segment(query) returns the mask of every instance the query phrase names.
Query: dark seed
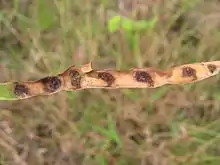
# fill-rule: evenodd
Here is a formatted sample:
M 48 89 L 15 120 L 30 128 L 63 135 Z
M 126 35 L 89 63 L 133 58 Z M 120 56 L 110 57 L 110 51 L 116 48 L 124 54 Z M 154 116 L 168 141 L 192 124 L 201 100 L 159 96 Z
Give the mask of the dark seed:
M 79 72 L 75 70 L 71 70 L 69 73 L 69 75 L 71 78 L 71 82 L 72 86 L 76 88 L 80 88 L 81 84 L 80 86 L 81 77 Z
M 111 74 L 107 72 L 99 72 L 98 74 L 98 78 L 99 78 L 106 82 L 108 85 L 107 84 L 108 87 L 112 85 L 115 80 L 114 76 Z
M 54 76 L 55 77 L 47 77 L 40 80 L 40 82 L 42 82 L 44 86 L 44 90 L 47 92 L 51 93 L 54 92 L 59 89 L 61 85 L 61 81 L 58 77 Z
M 134 76 L 137 81 L 140 82 L 147 83 L 151 86 L 154 86 L 154 82 L 151 75 L 147 72 L 145 71 L 136 71 L 135 74 L 135 76 Z
M 216 65 L 212 64 L 210 64 L 207 66 L 210 72 L 212 73 L 217 69 Z
M 182 76 L 185 77 L 193 77 L 193 80 L 196 80 L 197 78 L 196 74 L 196 70 L 190 67 L 184 67 L 182 70 Z
M 29 94 L 29 90 L 28 87 L 22 84 L 20 84 L 17 82 L 16 81 L 14 91 L 15 95 L 20 97 L 24 97 Z

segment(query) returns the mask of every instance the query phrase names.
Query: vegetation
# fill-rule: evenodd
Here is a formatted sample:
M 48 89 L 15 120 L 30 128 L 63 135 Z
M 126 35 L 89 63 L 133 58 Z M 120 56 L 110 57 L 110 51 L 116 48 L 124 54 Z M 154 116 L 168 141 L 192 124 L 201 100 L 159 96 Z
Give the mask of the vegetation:
M 120 89 L 115 90 L 95 89 L 70 92 L 60 92 L 54 95 L 37 97 L 25 100 L 15 101 L 0 101 L 0 164 L 28 164 L 67 165 L 71 164 L 102 165 L 112 164 L 117 165 L 163 165 L 167 164 L 172 165 L 216 165 L 220 162 L 219 115 L 220 100 L 218 76 L 194 84 L 165 86 L 154 89 Z M 124 69 L 153 66 L 161 69 L 192 62 L 220 60 L 219 12 L 220 6 L 218 0 L 202 1 L 204 0 L 149 1 L 139 6 L 137 17 L 132 22 L 131 10 L 129 2 L 121 0 L 120 5 L 124 4 L 124 8 L 117 12 L 118 4 L 113 1 L 83 0 L 79 1 L 67 0 L 31 0 L 1 0 L 0 5 L 0 83 L 22 80 L 34 80 L 60 72 L 73 64 L 77 66 L 92 61 L 95 67 Z M 118 22 L 122 17 L 124 21 L 123 28 L 120 28 Z M 1 94 L 6 91 L 6 87 L 2 85 L 0 89 Z M 5 93 L 5 97 L 12 97 Z

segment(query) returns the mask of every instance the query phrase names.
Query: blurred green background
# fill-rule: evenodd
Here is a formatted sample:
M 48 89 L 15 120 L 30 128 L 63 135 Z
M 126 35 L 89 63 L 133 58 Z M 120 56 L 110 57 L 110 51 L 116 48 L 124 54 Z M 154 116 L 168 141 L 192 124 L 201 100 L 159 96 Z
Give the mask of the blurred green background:
M 0 165 L 29 165 L 160 165 L 218 165 L 220 161 L 220 122 L 219 118 L 220 112 L 219 75 L 209 79 L 194 84 L 166 86 L 155 89 L 119 89 L 115 90 L 95 89 L 71 92 L 61 92 L 49 97 L 43 96 L 20 101 L 0 101 Z M 220 60 L 220 36 L 219 32 L 220 24 L 220 2 L 216 0 L 205 1 L 201 0 L 121 0 L 117 1 L 103 0 L 0 0 L 0 82 L 19 80 L 34 80 L 61 72 L 71 65 L 79 66 L 92 61 L 95 68 L 105 68 L 128 69 L 138 67 L 153 67 L 164 69 L 187 63 Z M 118 19 L 123 19 L 123 26 L 119 27 Z

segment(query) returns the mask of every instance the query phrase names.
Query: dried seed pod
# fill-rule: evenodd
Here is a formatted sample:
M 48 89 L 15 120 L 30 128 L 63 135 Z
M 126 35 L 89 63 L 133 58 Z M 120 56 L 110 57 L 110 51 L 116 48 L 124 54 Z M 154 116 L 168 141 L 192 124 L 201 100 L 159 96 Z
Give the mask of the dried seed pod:
M 134 69 L 126 71 L 120 71 L 111 69 L 96 70 L 92 70 L 91 64 L 82 65 L 81 67 L 77 68 L 73 66 L 69 68 L 62 73 L 56 76 L 46 77 L 37 81 L 32 82 L 28 82 L 14 83 L 13 88 L 13 93 L 17 99 L 29 98 L 33 96 L 40 95 L 45 95 L 52 94 L 59 91 L 64 90 L 69 91 L 81 89 L 98 88 L 104 88 L 108 89 L 113 88 L 156 88 L 168 84 L 173 84 L 192 83 L 206 79 L 219 73 L 220 71 L 220 61 L 213 61 L 209 62 L 203 62 L 191 64 L 187 64 L 174 67 L 164 71 L 160 71 L 154 68 L 150 68 Z

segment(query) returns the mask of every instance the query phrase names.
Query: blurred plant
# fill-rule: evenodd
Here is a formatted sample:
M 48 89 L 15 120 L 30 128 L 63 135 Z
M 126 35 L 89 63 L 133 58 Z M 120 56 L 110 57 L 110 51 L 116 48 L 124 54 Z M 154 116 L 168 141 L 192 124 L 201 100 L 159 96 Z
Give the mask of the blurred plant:
M 119 15 L 115 15 L 117 16 L 114 16 L 108 20 L 108 31 L 112 33 L 121 30 L 123 30 L 128 42 L 132 48 L 133 49 L 137 48 L 138 44 L 139 36 L 140 32 L 150 30 L 154 28 L 157 22 L 158 18 L 155 16 L 152 18 L 148 20 L 133 20 Z

